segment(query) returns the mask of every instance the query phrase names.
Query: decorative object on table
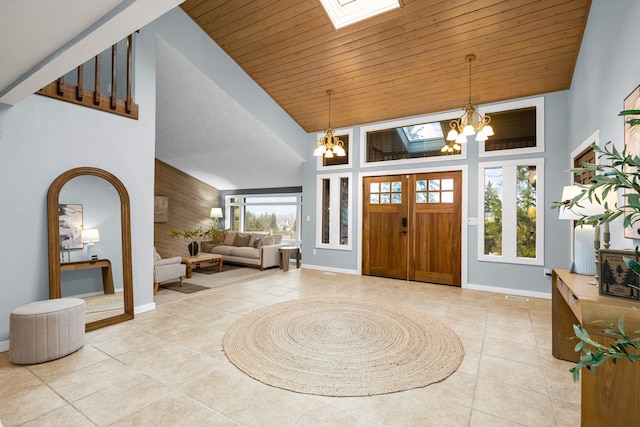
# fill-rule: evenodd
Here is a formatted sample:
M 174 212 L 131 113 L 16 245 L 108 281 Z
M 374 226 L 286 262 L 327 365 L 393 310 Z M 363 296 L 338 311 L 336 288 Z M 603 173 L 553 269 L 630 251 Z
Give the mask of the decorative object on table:
M 629 113 L 625 121 L 624 132 L 625 147 L 629 155 L 635 156 L 640 155 L 640 127 L 631 126 L 634 120 L 639 121 L 640 114 L 636 115 L 631 113 L 635 111 L 640 113 L 640 86 L 637 86 L 634 90 L 624 101 L 624 110 Z M 625 237 L 631 239 L 640 239 L 640 226 L 631 224 L 625 227 L 624 232 Z M 625 188 L 625 197 L 630 194 L 633 194 L 634 190 Z M 631 207 L 624 207 L 625 215 L 631 212 Z M 629 171 L 630 165 L 626 165 L 626 171 Z
M 95 248 L 95 243 L 100 241 L 99 229 L 83 229 L 81 233 L 81 239 L 82 243 L 87 243 L 87 259 L 92 260 L 98 260 L 97 254 Z
M 246 374 L 266 384 L 295 392 L 327 396 L 365 396 L 388 393 L 422 387 L 444 380 L 457 370 L 464 358 L 464 347 L 455 332 L 435 318 L 407 307 L 380 301 L 346 298 L 317 297 L 292 300 L 257 309 L 240 318 L 229 327 L 223 338 L 223 350 L 229 361 Z
M 154 196 L 154 223 L 163 223 L 168 222 L 168 197 L 164 196 Z
M 186 229 L 182 231 L 174 230 L 168 235 L 172 238 L 180 237 L 191 240 L 188 245 L 188 249 L 190 256 L 196 256 L 199 251 L 199 245 L 197 241 L 197 238 L 203 235 L 202 229 L 199 228 L 195 229 Z
M 83 244 L 81 240 L 81 234 L 83 227 L 83 204 L 58 204 L 59 218 L 59 231 L 61 248 L 70 249 L 83 249 Z
M 223 217 L 222 210 L 222 209 L 218 207 L 213 207 L 215 208 L 211 208 L 210 215 L 210 217 L 214 219 L 214 227 L 217 229 L 221 228 L 220 227 L 219 219 Z
M 472 104 L 471 89 L 471 63 L 476 60 L 475 54 L 470 54 L 465 57 L 465 61 L 469 62 L 469 91 L 468 104 L 463 108 L 464 114 L 459 118 L 450 122 L 450 130 L 446 138 L 447 141 L 454 141 L 457 145 L 467 142 L 467 137 L 476 134 L 476 141 L 486 141 L 488 137 L 494 135 L 493 127 L 489 124 L 492 119 L 487 115 L 480 114 L 477 110 L 477 106 Z
M 559 219 L 576 221 L 584 217 L 588 217 L 602 215 L 605 210 L 605 205 L 612 208 L 617 205 L 617 197 L 615 192 L 610 192 L 604 198 L 601 192 L 590 200 L 586 199 L 577 204 L 569 206 L 571 200 L 582 193 L 587 191 L 584 186 L 574 185 L 563 187 L 562 200 L 564 204 L 559 207 Z M 571 271 L 579 274 L 592 276 L 596 274 L 596 259 L 595 252 L 599 247 L 599 243 L 595 247 L 595 241 L 600 241 L 600 229 L 591 224 L 587 223 L 578 223 L 574 229 L 574 258 L 572 265 Z M 608 232 L 608 223 L 605 223 L 605 232 Z M 602 204 L 596 202 L 596 200 L 605 202 Z
M 599 291 L 600 295 L 604 295 L 637 300 L 640 300 L 640 293 L 638 287 L 639 283 L 637 274 L 625 263 L 625 258 L 635 260 L 636 262 L 640 259 L 634 250 L 621 250 L 599 249 Z

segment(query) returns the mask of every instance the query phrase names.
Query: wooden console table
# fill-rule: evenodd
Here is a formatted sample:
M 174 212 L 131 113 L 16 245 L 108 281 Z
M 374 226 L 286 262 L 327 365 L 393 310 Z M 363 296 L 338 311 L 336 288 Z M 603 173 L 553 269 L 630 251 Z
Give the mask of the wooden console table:
M 608 325 L 593 322 L 600 320 L 616 324 L 621 316 L 625 318 L 624 326 L 628 333 L 640 330 L 640 311 L 635 311 L 632 307 L 640 307 L 640 302 L 636 301 L 599 295 L 597 286 L 589 284 L 593 277 L 570 273 L 564 269 L 554 269 L 552 276 L 552 353 L 555 358 L 578 362 L 581 355 L 573 350 L 578 341 L 569 337 L 574 337 L 573 324 L 581 324 L 592 338 L 605 345 L 609 345 L 616 340 L 602 332 Z M 627 426 L 638 425 L 640 415 L 640 362 L 632 363 L 627 360 L 620 360 L 615 365 L 609 361 L 591 371 L 582 369 L 581 408 L 581 426 Z
M 66 262 L 60 264 L 60 272 L 99 268 L 101 268 L 102 272 L 103 289 L 105 294 L 114 294 L 114 287 L 110 260 L 106 259 L 100 259 L 96 260 L 90 260 Z

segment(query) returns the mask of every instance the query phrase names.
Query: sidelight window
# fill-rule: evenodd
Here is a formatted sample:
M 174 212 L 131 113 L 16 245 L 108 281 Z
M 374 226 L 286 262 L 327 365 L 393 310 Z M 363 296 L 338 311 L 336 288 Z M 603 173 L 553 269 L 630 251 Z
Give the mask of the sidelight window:
M 479 221 L 479 241 L 478 259 L 484 261 L 542 265 L 544 260 L 543 253 L 543 209 L 538 209 L 538 206 L 543 206 L 543 159 L 532 159 L 479 164 L 479 195 L 479 213 L 484 216 Z
M 321 248 L 351 250 L 351 240 L 350 236 L 351 232 L 350 224 L 351 212 L 351 174 L 332 174 L 326 175 L 318 176 L 317 187 L 317 219 L 316 223 L 318 240 L 315 247 Z

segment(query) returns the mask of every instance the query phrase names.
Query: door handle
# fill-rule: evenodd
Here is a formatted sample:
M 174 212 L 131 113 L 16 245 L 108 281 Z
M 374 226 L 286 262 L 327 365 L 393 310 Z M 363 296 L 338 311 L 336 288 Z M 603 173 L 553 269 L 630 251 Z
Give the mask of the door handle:
M 403 227 L 407 227 L 408 222 L 406 217 L 403 217 L 402 220 L 402 225 Z
M 407 234 L 407 230 L 403 230 L 399 233 L 401 234 L 405 234 L 406 235 Z

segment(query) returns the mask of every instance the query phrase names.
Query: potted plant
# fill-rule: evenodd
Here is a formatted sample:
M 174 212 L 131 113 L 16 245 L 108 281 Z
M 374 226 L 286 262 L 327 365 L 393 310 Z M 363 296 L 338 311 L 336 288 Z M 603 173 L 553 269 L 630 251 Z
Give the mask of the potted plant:
M 199 251 L 199 246 L 197 240 L 198 237 L 202 236 L 203 232 L 200 228 L 195 229 L 186 229 L 182 231 L 176 230 L 172 230 L 169 236 L 172 238 L 180 237 L 191 240 L 189 244 L 188 243 L 188 248 L 190 256 L 196 256 Z
M 582 167 L 569 170 L 577 174 L 590 171 L 594 172 L 592 184 L 583 186 L 582 192 L 572 199 L 554 203 L 551 208 L 569 208 L 580 205 L 581 201 L 588 200 L 602 205 L 603 201 L 610 192 L 616 192 L 620 189 L 624 190 L 622 206 L 615 207 L 604 204 L 604 213 L 600 215 L 584 216 L 578 220 L 578 224 L 602 225 L 622 216 L 624 228 L 640 220 L 640 159 L 637 155 L 628 153 L 626 147 L 620 152 L 609 141 L 604 147 L 592 146 L 602 164 L 585 163 Z M 571 369 L 575 381 L 579 380 L 579 373 L 582 368 L 592 369 L 608 361 L 615 364 L 618 359 L 627 359 L 634 362 L 640 358 L 640 331 L 634 331 L 632 336 L 624 330 L 624 320 L 621 316 L 617 325 L 609 324 L 603 332 L 615 337 L 615 343 L 608 347 L 592 339 L 584 328 L 574 324 L 574 332 L 579 341 L 575 348 L 576 352 L 582 352 L 578 365 Z M 636 274 L 640 275 L 640 264 L 634 260 L 626 258 L 625 262 Z M 640 115 L 640 110 L 625 110 L 620 113 L 621 116 L 633 116 Z M 626 121 L 631 127 L 640 124 L 640 119 L 632 118 Z M 636 247 L 636 252 L 640 257 L 640 251 Z

